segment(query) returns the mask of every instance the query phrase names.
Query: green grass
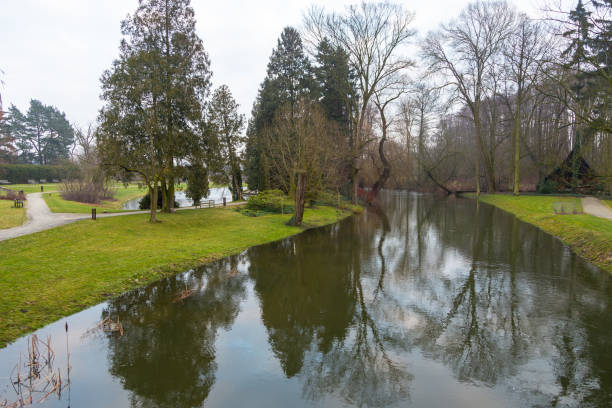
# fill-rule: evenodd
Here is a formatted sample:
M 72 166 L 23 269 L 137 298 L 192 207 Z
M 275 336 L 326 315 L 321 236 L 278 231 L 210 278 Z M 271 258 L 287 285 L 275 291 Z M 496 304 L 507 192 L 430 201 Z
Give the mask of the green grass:
M 2 187 L 17 191 L 23 190 L 25 194 L 30 193 L 40 192 L 41 190 L 41 184 L 13 184 L 9 185 L 2 185 Z M 61 183 L 46 183 L 42 185 L 44 188 L 44 192 L 57 191 Z
M 0 200 L 0 229 L 12 228 L 23 224 L 26 219 L 25 208 L 13 208 L 14 203 L 10 200 Z
M 503 194 L 490 195 L 486 194 L 480 196 L 480 201 L 493 205 L 514 214 L 523 221 L 530 223 L 559 238 L 581 256 L 596 265 L 612 273 L 612 221 L 585 214 L 554 215 L 553 206 L 555 202 L 564 201 L 573 201 L 580 212 L 582 208 L 580 198 L 551 196 L 515 196 Z
M 602 202 L 612 209 L 612 200 L 602 200 Z
M 329 207 L 318 207 L 305 210 L 304 228 L 285 226 L 291 215 L 272 214 L 259 217 L 248 217 L 231 208 L 180 211 L 174 214 L 159 214 L 160 223 L 150 225 L 147 214 L 139 214 L 82 221 L 42 232 L 0 242 L 0 347 L 37 328 L 123 292 L 212 260 L 240 252 L 250 246 L 271 242 L 300 232 L 305 228 L 330 224 L 353 213 Z
M 52 212 L 65 213 L 87 213 L 91 212 L 91 208 L 97 208 L 99 213 L 107 212 L 110 213 L 127 211 L 122 209 L 123 204 L 131 199 L 140 197 L 147 194 L 147 189 L 139 189 L 137 185 L 130 184 L 127 188 L 119 184 L 115 188 L 115 200 L 109 200 L 103 201 L 99 204 L 90 204 L 67 200 L 63 199 L 59 193 L 44 194 L 43 197 Z

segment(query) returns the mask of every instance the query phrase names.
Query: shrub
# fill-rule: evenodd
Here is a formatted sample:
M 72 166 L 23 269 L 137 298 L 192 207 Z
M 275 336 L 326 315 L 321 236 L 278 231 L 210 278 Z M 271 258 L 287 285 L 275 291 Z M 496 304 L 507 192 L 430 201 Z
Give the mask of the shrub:
M 64 182 L 60 189 L 60 193 L 61 197 L 67 200 L 87 203 L 98 204 L 103 199 L 107 200 L 113 198 L 114 194 L 113 190 L 101 183 L 95 183 L 78 180 L 74 180 L 72 181 Z
M 251 213 L 257 214 L 262 212 L 267 213 L 290 213 L 294 211 L 294 203 L 280 190 L 267 190 L 259 192 L 259 193 L 248 198 L 246 208 Z
M 537 189 L 537 192 L 541 194 L 550 194 L 557 191 L 557 187 L 555 183 L 550 180 L 546 180 L 546 181 L 539 185 Z
M 4 200 L 8 200 L 12 201 L 16 199 L 25 200 L 26 200 L 26 197 L 23 191 L 21 191 L 17 192 L 12 190 L 2 190 L 0 192 L 0 199 Z M 3 192 L 5 194 L 1 194 Z
M 26 183 L 31 179 L 38 181 L 45 178 L 49 183 L 52 180 L 56 179 L 60 180 L 77 178 L 79 174 L 79 168 L 73 164 L 66 163 L 61 165 L 45 165 L 23 164 L 0 164 L 0 179 L 5 179 L 15 184 L 22 183 Z

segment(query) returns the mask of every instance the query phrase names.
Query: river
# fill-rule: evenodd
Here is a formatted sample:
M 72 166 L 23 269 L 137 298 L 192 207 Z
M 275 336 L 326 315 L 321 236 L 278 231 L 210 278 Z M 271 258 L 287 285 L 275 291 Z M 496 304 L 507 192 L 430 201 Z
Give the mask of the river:
M 379 209 L 274 243 L 255 247 L 236 255 L 131 292 L 47 326 L 36 333 L 43 339 L 49 334 L 56 348 L 56 367 L 65 366 L 66 322 L 69 326 L 71 385 L 60 397 L 51 396 L 43 406 L 56 407 L 354 407 L 520 407 L 524 406 L 605 407 L 612 406 L 612 288 L 610 275 L 580 259 L 557 239 L 495 208 L 469 200 L 396 192 L 383 195 Z M 5 380 L 27 349 L 25 337 L 0 351 L 0 375 L 5 395 L 11 395 Z M 105 317 L 120 319 L 124 332 L 85 332 Z M 183 290 L 194 290 L 192 295 L 177 302 L 177 297 Z

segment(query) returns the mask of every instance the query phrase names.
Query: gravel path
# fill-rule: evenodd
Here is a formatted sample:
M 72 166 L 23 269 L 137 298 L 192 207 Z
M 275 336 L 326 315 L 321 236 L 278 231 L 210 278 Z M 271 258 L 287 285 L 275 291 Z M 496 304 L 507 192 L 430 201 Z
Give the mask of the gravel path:
M 0 230 L 0 241 L 1 241 L 46 230 L 77 221 L 91 218 L 91 214 L 59 213 L 55 213 L 51 212 L 42 196 L 43 193 L 29 193 L 25 204 L 28 221 L 24 224 L 20 226 L 12 228 Z M 132 215 L 137 214 L 148 214 L 149 210 L 134 211 L 115 213 L 107 213 L 97 214 L 98 218 Z M 229 202 L 227 206 L 239 205 L 241 202 Z M 181 210 L 193 209 L 196 207 L 183 207 L 176 210 Z
M 598 199 L 593 197 L 585 197 L 581 199 L 584 212 L 588 214 L 607 219 L 612 220 L 612 210 Z

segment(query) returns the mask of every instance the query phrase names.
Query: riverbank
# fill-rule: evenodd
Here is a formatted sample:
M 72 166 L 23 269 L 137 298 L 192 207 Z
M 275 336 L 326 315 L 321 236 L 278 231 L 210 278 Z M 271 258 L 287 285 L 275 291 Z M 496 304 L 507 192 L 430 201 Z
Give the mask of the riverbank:
M 521 220 L 534 225 L 546 232 L 557 237 L 579 255 L 612 274 L 612 221 L 585 214 L 554 214 L 554 202 L 572 202 L 580 213 L 582 207 L 579 198 L 569 197 L 524 195 L 516 197 L 508 194 L 481 194 L 480 201 L 490 204 L 515 215 Z M 474 199 L 475 195 L 465 195 Z
M 226 256 L 238 253 L 249 247 L 281 239 L 301 232 L 306 229 L 330 224 L 351 215 L 352 211 L 320 206 L 314 209 L 306 208 L 303 228 L 284 225 L 292 215 L 271 214 L 259 217 L 248 217 L 230 208 L 180 211 L 174 214 L 159 214 L 160 224 L 147 223 L 148 215 L 142 214 L 82 221 L 42 232 L 0 242 L 0 290 L 3 295 L 0 299 L 0 347 L 37 328 L 129 290 L 142 286 L 159 279 Z

